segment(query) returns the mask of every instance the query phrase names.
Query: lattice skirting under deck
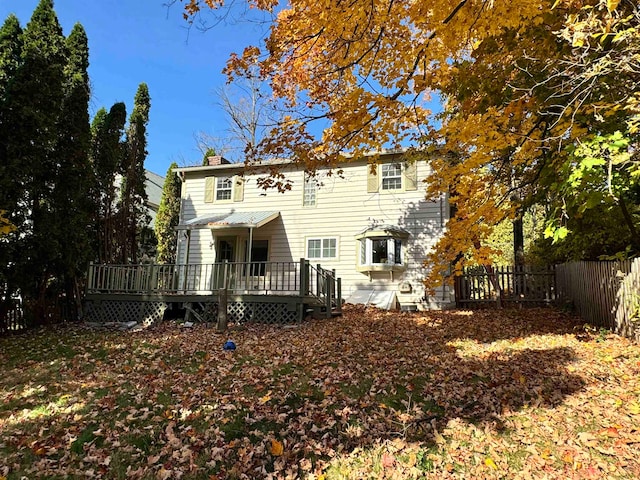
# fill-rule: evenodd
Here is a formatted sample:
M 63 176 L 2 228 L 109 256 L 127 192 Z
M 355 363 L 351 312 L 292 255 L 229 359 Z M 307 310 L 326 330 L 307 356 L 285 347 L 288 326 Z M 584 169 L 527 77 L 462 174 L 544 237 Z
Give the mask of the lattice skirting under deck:
M 99 323 L 112 322 L 122 322 L 124 323 L 133 321 L 138 323 L 147 325 L 162 320 L 164 313 L 167 308 L 167 303 L 158 301 L 146 301 L 144 302 L 136 301 L 104 300 L 102 301 L 87 301 L 85 308 L 84 320 L 88 322 L 95 322 Z
M 88 300 L 85 305 L 84 320 L 88 322 L 104 323 L 109 322 L 135 322 L 146 325 L 162 320 L 164 313 L 167 308 L 167 303 L 159 301 L 111 300 Z M 229 302 L 227 309 L 229 320 L 238 323 L 254 322 L 258 323 L 277 324 L 296 323 L 300 318 L 299 309 L 303 307 L 294 303 Z M 216 322 L 217 302 L 208 302 L 204 305 L 207 321 Z
M 229 302 L 227 310 L 228 314 L 230 320 L 239 323 L 251 322 L 272 324 L 279 323 L 294 323 L 299 320 L 298 308 L 302 307 L 295 304 L 279 303 L 261 303 Z

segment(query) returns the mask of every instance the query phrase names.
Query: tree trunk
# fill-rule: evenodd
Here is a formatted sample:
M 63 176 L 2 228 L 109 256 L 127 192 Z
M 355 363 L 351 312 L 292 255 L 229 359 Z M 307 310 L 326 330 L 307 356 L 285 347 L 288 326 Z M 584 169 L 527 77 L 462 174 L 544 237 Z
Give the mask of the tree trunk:
M 514 258 L 514 265 L 518 266 L 522 266 L 525 262 L 524 253 L 524 240 L 523 223 L 523 219 L 520 213 L 513 221 L 513 236 Z
M 635 251 L 640 251 L 640 236 L 637 230 L 632 217 L 630 213 L 627 208 L 626 203 L 623 198 L 619 198 L 618 202 L 622 211 L 625 222 L 631 234 L 632 245 Z

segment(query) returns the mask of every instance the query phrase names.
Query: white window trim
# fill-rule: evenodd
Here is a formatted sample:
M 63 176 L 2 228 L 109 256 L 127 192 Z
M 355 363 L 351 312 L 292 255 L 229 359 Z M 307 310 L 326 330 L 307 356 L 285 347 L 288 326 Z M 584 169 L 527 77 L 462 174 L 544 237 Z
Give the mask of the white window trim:
M 237 175 L 212 176 L 214 175 L 205 177 L 204 182 L 204 196 L 203 200 L 205 204 L 218 203 L 227 203 L 244 202 L 244 178 Z M 223 190 L 230 192 L 230 199 L 219 199 L 218 196 Z M 220 189 L 218 182 L 224 182 L 227 181 L 231 183 L 229 188 Z
M 367 193 L 377 193 L 385 195 L 390 194 L 390 195 L 401 194 L 405 192 L 414 191 L 418 190 L 417 170 L 417 166 L 415 162 L 399 161 L 381 164 L 375 166 L 375 171 L 370 169 L 371 167 L 367 165 Z M 400 167 L 400 176 L 385 177 L 390 178 L 399 179 L 399 188 L 383 188 L 385 178 L 383 178 L 383 170 L 389 166 Z
M 394 272 L 401 272 L 406 270 L 409 262 L 409 233 L 400 231 L 395 232 L 384 228 L 377 229 L 372 228 L 356 236 L 357 244 L 356 271 L 364 273 L 368 273 L 370 278 L 373 272 L 390 272 L 392 281 Z M 387 255 L 388 261 L 385 263 L 373 263 L 373 240 L 384 239 L 388 242 L 387 247 Z M 396 241 L 400 242 L 400 259 L 401 263 L 395 263 L 395 245 Z
M 214 189 L 214 198 L 216 203 L 228 203 L 233 202 L 234 188 L 234 184 L 233 177 L 216 177 Z M 218 198 L 218 193 L 222 191 L 229 191 L 229 198 L 222 199 Z M 219 186 L 219 182 L 226 181 L 230 182 L 230 187 L 222 189 Z
M 385 164 L 380 164 L 380 184 L 379 191 L 384 193 L 385 192 L 400 192 L 404 191 L 405 186 L 404 182 L 403 173 L 403 163 L 389 163 Z M 384 188 L 384 180 L 387 179 L 393 179 L 391 178 L 399 180 L 400 187 L 396 188 Z M 392 166 L 398 169 L 398 174 L 393 176 L 389 176 L 385 177 L 384 172 L 385 167 L 390 167 Z
M 362 256 L 359 257 L 359 266 L 363 267 L 374 266 L 391 266 L 402 267 L 406 266 L 405 254 L 406 248 L 406 240 L 401 238 L 390 236 L 381 236 L 379 237 L 367 237 L 360 240 L 360 246 L 365 248 L 365 262 L 363 265 L 360 261 Z M 386 240 L 387 246 L 387 261 L 374 263 L 373 260 L 373 241 L 382 239 Z M 397 240 L 401 245 L 400 257 L 401 263 L 396 263 L 395 260 L 396 254 L 395 249 Z
M 335 236 L 331 237 L 315 237 L 305 237 L 305 250 L 306 258 L 310 260 L 328 260 L 339 260 L 339 237 Z M 324 246 L 323 247 L 324 240 L 335 240 L 335 257 L 327 257 L 323 256 L 323 252 Z M 309 240 L 321 240 L 320 249 L 320 257 L 311 257 L 309 253 Z

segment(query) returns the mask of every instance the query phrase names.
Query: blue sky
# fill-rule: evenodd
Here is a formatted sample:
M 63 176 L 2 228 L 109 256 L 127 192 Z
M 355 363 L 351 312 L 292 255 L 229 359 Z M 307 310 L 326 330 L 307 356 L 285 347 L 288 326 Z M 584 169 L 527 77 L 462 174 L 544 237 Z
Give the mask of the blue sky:
M 223 136 L 227 127 L 227 119 L 216 104 L 215 88 L 224 86 L 226 79 L 221 72 L 230 53 L 234 51 L 240 53 L 246 45 L 259 43 L 266 27 L 253 23 L 223 22 L 204 32 L 195 28 L 188 30 L 188 25 L 182 17 L 182 2 L 168 8 L 162 5 L 168 0 L 54 0 L 56 13 L 66 36 L 76 22 L 80 22 L 87 32 L 90 50 L 90 63 L 89 72 L 92 84 L 91 116 L 102 106 L 107 108 L 119 101 L 126 102 L 129 115 L 137 87 L 142 81 L 148 84 L 152 102 L 148 130 L 148 155 L 145 167 L 164 176 L 172 160 L 181 165 L 199 163 L 202 157 L 194 137 L 199 131 L 214 136 Z M 39 0 L 0 0 L 0 18 L 2 22 L 11 13 L 15 13 L 24 29 Z

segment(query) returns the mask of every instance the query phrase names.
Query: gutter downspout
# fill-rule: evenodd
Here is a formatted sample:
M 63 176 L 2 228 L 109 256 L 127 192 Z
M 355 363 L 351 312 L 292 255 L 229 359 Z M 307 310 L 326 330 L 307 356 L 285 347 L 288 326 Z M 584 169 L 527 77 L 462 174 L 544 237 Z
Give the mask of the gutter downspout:
M 187 240 L 186 250 L 185 259 L 185 265 L 189 265 L 190 246 L 191 234 L 191 230 L 189 229 L 190 230 L 186 230 Z

